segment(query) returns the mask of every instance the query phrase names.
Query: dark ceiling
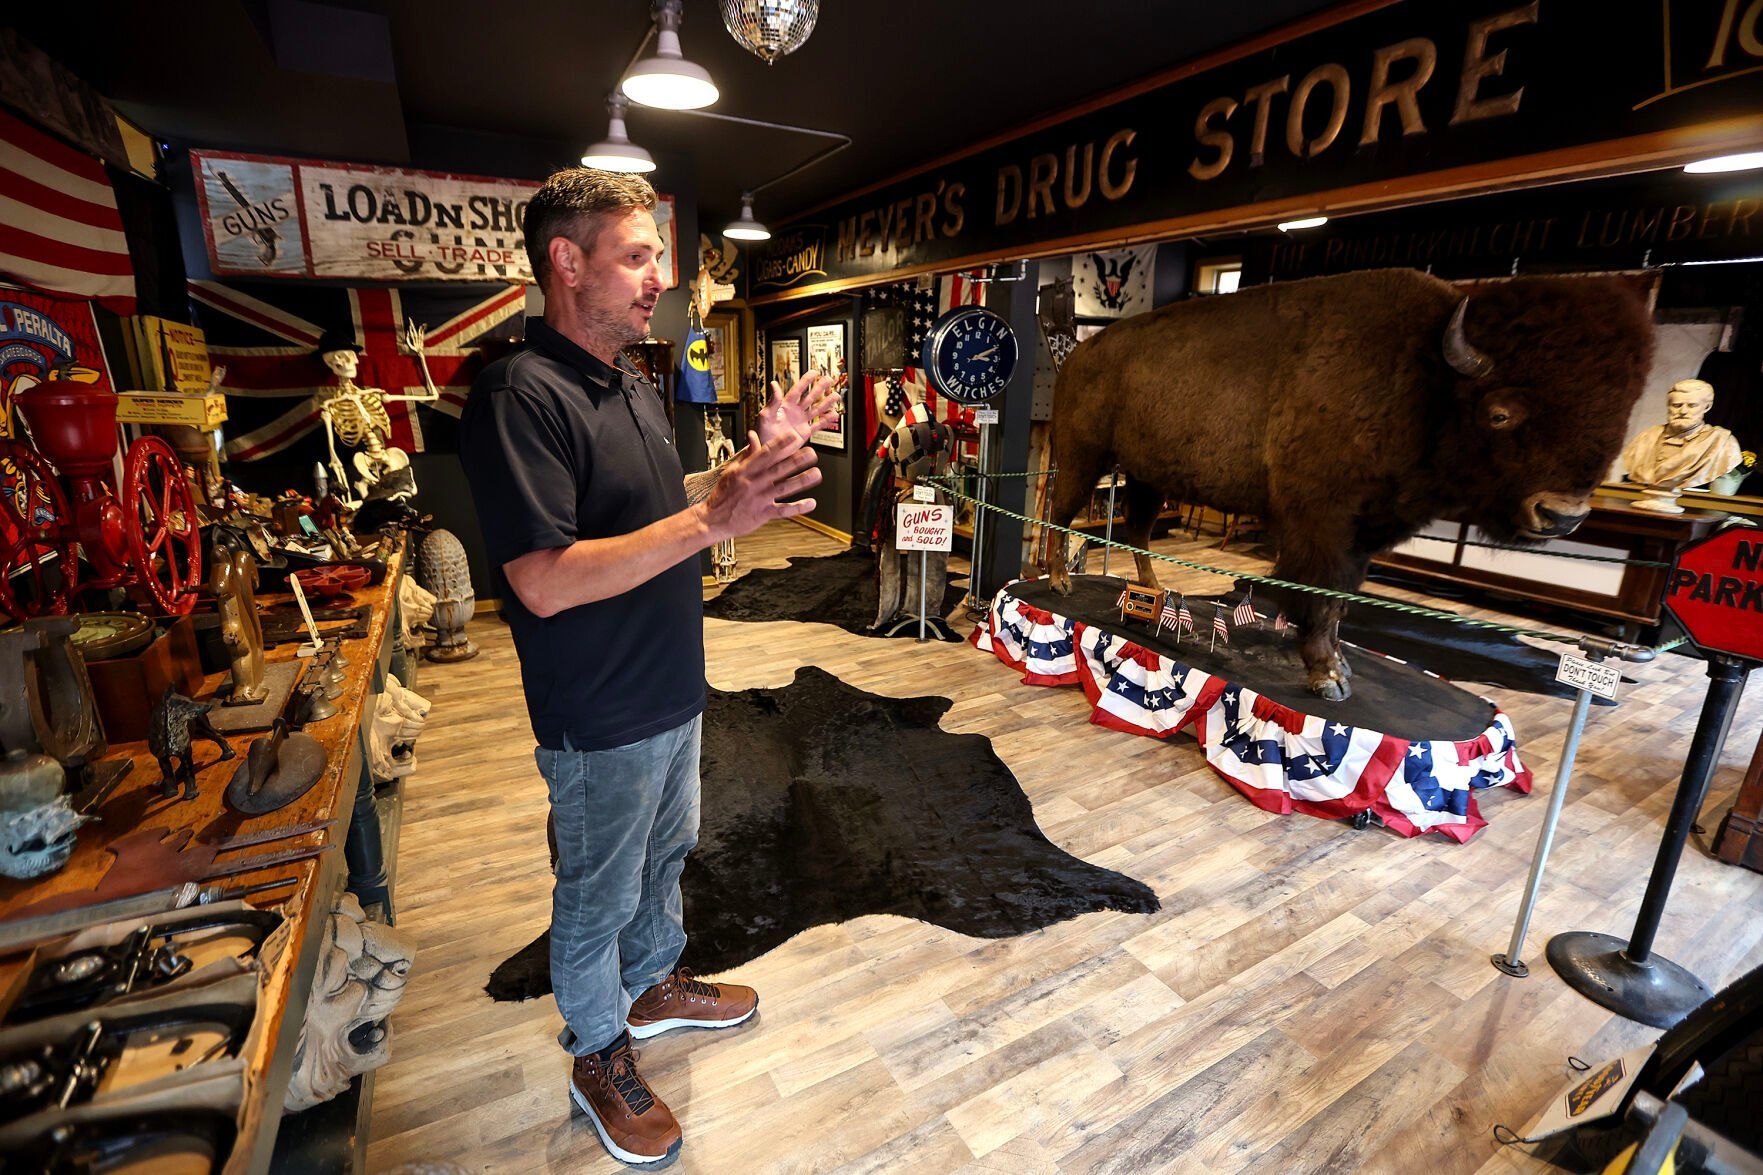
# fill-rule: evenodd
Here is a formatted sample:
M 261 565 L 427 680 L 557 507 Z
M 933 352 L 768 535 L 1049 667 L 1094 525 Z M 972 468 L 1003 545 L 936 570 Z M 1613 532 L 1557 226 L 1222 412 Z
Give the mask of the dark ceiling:
M 21 6 L 7 17 L 20 31 L 111 97 L 148 130 L 178 143 L 341 159 L 534 175 L 567 163 L 606 132 L 604 99 L 648 25 L 648 0 L 377 0 L 324 4 L 301 0 L 187 0 L 153 3 L 105 2 Z M 1330 0 L 1122 0 L 1084 5 L 1065 0 L 825 0 L 818 25 L 804 48 L 769 68 L 731 40 L 712 0 L 686 0 L 682 42 L 687 57 L 707 67 L 723 93 L 716 112 L 845 132 L 853 147 L 761 195 L 757 215 L 773 222 L 1074 102 L 1330 5 Z M 825 141 L 637 108 L 630 117 L 630 135 L 664 162 L 654 179 L 661 190 L 698 190 L 704 225 L 721 224 L 738 212 L 738 192 L 772 177 L 820 149 Z

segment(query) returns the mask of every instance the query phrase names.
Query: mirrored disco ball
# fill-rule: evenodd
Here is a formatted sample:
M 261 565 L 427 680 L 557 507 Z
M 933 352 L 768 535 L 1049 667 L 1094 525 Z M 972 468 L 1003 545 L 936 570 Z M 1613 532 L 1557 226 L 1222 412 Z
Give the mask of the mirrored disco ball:
M 812 33 L 818 14 L 819 0 L 722 0 L 721 9 L 725 26 L 734 39 L 769 65 L 800 47 Z

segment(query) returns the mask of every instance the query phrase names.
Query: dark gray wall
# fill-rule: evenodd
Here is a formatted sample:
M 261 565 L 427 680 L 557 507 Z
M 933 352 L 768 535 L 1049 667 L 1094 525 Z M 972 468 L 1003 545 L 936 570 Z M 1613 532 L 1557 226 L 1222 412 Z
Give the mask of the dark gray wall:
M 854 404 L 853 398 L 862 396 L 861 380 L 854 378 L 853 387 L 846 389 L 847 410 L 844 449 L 838 450 L 815 446 L 823 481 L 813 492 L 817 507 L 807 516 L 840 531 L 854 535 L 857 528 L 856 519 L 867 462 L 867 436 L 858 436 L 864 418 L 861 404 Z M 807 362 L 806 334 L 808 327 L 835 324 L 844 324 L 847 362 L 854 366 L 859 344 L 856 333 L 861 319 L 861 298 L 852 297 L 828 306 L 822 312 L 789 321 L 781 327 L 758 326 L 765 333 L 768 376 L 771 341 L 794 338 L 800 345 L 803 364 Z

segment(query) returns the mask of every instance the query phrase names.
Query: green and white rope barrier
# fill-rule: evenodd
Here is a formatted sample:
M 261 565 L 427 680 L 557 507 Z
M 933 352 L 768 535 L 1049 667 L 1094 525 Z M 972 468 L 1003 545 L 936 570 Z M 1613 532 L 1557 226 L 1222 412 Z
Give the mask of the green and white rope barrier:
M 1085 534 L 1072 528 L 1034 518 L 973 497 L 948 485 L 941 486 L 951 496 L 1018 521 L 1079 538 L 1093 545 L 1109 547 L 1127 553 L 1146 556 L 1181 568 L 1225 576 L 1255 584 L 1311 594 L 1467 626 L 1566 644 L 1577 644 L 1578 640 L 1553 632 L 1524 628 L 1405 602 L 1368 596 L 1244 571 L 1222 568 L 1131 546 L 1126 543 Z M 1654 653 L 1667 651 L 1686 642 L 1681 637 L 1651 648 Z M 947 475 L 926 477 L 927 481 L 943 482 L 951 479 Z

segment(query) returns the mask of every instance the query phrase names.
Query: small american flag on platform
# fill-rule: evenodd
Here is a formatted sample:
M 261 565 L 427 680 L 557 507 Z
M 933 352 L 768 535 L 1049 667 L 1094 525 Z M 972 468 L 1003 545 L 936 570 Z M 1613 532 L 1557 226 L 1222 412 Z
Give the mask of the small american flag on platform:
M 1193 635 L 1195 631 L 1194 619 L 1190 609 L 1186 604 L 1184 595 L 1180 600 L 1178 612 L 1178 631 L 1184 630 Z
M 1283 634 L 1292 626 L 1282 608 L 1277 614 L 1274 623 L 1274 631 L 1278 634 Z
M 1235 625 L 1239 627 L 1259 624 L 1259 618 L 1253 606 L 1249 595 L 1245 595 L 1244 599 L 1233 609 L 1232 618 Z
M 1214 609 L 1213 638 L 1211 647 L 1215 648 L 1218 639 L 1222 637 L 1227 645 L 1229 643 L 1228 630 L 1225 618 L 1223 606 L 1216 603 Z
M 1126 589 L 1123 589 L 1117 599 L 1115 607 L 1118 609 L 1124 609 L 1126 605 L 1128 594 Z
M 1166 591 L 1159 619 L 1159 629 L 1169 628 L 1174 630 L 1178 641 L 1181 635 L 1181 625 L 1180 614 L 1177 609 L 1171 594 Z

